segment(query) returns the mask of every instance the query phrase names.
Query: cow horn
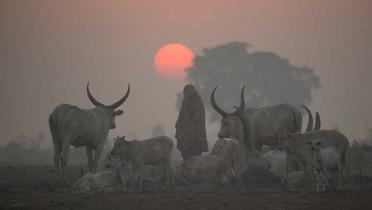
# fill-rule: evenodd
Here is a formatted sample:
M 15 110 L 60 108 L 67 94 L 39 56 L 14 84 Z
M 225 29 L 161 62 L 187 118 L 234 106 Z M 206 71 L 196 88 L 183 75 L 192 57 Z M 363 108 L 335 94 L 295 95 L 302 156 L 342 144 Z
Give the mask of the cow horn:
M 248 120 L 244 114 L 243 112 L 239 112 L 239 109 L 238 111 L 233 113 L 234 115 L 238 116 L 241 121 L 243 125 L 243 135 L 244 137 L 243 142 L 245 145 L 249 150 L 249 151 L 254 153 L 255 154 L 259 155 L 260 153 L 260 152 L 256 147 L 255 143 L 253 141 L 250 130 L 250 125 Z
M 127 99 L 129 95 L 130 91 L 130 86 L 128 82 L 128 88 L 126 93 L 120 100 L 116 102 L 109 106 L 113 109 L 116 109 L 117 108 L 124 103 Z
M 211 104 L 212 106 L 217 112 L 223 116 L 226 116 L 227 114 L 228 113 L 224 111 L 216 104 L 215 100 L 215 96 L 214 95 L 217 88 L 217 85 L 212 92 L 210 99 L 211 99 Z
M 309 121 L 306 129 L 306 132 L 312 131 L 313 127 L 313 117 L 311 112 L 306 106 L 302 105 L 301 107 L 303 107 L 307 112 L 309 117 Z
M 87 88 L 87 93 L 88 97 L 92 103 L 96 106 L 103 106 L 105 105 L 101 103 L 96 100 L 91 93 L 89 89 L 89 83 L 88 81 Z
M 244 111 L 245 107 L 245 101 L 244 92 L 245 86 L 243 86 L 241 92 L 241 98 L 240 105 L 237 109 L 237 111 Z
M 316 113 L 316 118 L 314 128 L 313 130 L 320 130 L 321 126 L 321 122 L 320 117 L 317 111 Z

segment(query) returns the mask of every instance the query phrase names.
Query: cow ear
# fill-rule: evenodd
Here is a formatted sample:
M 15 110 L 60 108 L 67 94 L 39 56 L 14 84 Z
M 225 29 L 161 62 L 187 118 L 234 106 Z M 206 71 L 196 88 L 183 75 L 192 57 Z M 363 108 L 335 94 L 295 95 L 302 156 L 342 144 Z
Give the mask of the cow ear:
M 122 110 L 116 110 L 115 112 L 114 110 L 114 114 L 117 116 L 121 115 L 125 112 Z

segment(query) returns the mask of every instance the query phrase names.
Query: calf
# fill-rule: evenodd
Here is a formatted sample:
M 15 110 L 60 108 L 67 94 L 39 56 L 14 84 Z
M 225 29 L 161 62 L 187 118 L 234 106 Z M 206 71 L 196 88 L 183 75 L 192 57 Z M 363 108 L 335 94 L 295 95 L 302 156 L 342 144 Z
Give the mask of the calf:
M 113 163 L 112 165 L 115 165 L 115 160 L 120 159 L 123 167 L 127 172 L 131 173 L 131 177 L 137 177 L 140 190 L 144 189 L 143 188 L 143 174 L 142 170 L 144 165 L 153 165 L 162 167 L 166 180 L 167 187 L 170 187 L 170 190 L 173 190 L 174 186 L 174 176 L 173 171 L 171 165 L 171 154 L 173 147 L 173 142 L 171 138 L 166 136 L 162 136 L 156 137 L 146 140 L 138 141 L 140 140 L 126 141 L 124 136 L 122 137 L 117 137 L 114 144 L 113 148 L 108 156 L 108 164 Z M 136 184 L 131 180 L 132 188 Z
M 327 189 L 326 188 L 329 183 L 329 179 L 330 177 L 326 166 L 323 161 L 327 161 L 326 155 L 325 157 L 324 154 L 322 158 L 322 156 L 320 147 L 321 143 L 319 140 L 314 140 L 309 142 L 308 142 L 310 149 L 311 159 L 309 163 L 309 168 L 313 175 L 315 179 L 316 191 L 319 192 L 323 192 Z M 328 149 L 329 147 L 325 148 Z
M 117 173 L 111 170 L 106 170 L 108 171 L 102 171 L 94 173 L 89 172 L 79 179 L 73 184 L 73 191 L 74 193 L 101 192 L 112 192 L 116 190 L 116 186 L 120 185 L 120 182 L 118 178 L 117 180 Z
M 305 170 L 309 169 L 313 161 L 312 157 L 311 146 L 317 141 L 319 145 L 316 145 L 319 150 L 319 154 L 325 167 L 330 170 L 337 170 L 338 174 L 338 184 L 341 184 L 343 177 L 347 175 L 347 159 L 349 144 L 348 139 L 344 135 L 339 132 L 335 130 L 325 130 L 321 130 L 313 131 L 306 133 L 297 133 L 290 137 L 287 141 L 283 142 L 282 147 L 287 153 L 290 160 L 299 164 L 299 170 Z
M 224 175 L 231 182 L 235 178 L 238 182 L 239 186 L 243 186 L 242 181 L 240 176 L 240 172 L 242 164 L 241 161 L 243 157 L 240 156 L 242 153 L 241 149 L 245 149 L 238 141 L 234 139 L 230 140 L 222 139 L 218 139 L 214 145 L 211 153 L 207 155 L 201 156 L 194 156 L 189 158 L 182 163 L 180 172 L 182 177 L 186 182 L 195 184 L 202 183 L 208 183 L 220 184 L 222 181 Z

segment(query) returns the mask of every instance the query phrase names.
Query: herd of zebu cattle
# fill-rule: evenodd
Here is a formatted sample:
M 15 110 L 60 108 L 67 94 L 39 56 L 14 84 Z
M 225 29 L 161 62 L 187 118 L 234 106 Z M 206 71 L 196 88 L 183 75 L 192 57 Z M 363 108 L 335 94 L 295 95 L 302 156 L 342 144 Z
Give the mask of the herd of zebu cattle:
M 115 128 L 115 116 L 123 114 L 123 110 L 115 110 L 127 100 L 130 92 L 129 83 L 127 93 L 118 101 L 111 105 L 104 105 L 94 98 L 87 84 L 87 96 L 96 107 L 89 110 L 84 110 L 70 104 L 62 104 L 55 108 L 49 117 L 49 125 L 53 140 L 55 166 L 59 175 L 67 182 L 69 181 L 65 172 L 67 163 L 70 145 L 77 147 L 86 147 L 89 172 L 76 181 L 73 186 L 73 192 L 118 191 L 124 191 L 143 190 L 144 167 L 148 165 L 156 166 L 163 173 L 167 190 L 173 190 L 176 180 L 189 185 L 202 183 L 219 184 L 234 184 L 240 187 L 244 187 L 241 174 L 246 171 L 258 167 L 269 171 L 288 185 L 295 185 L 301 182 L 303 187 L 307 183 L 316 191 L 320 192 L 330 189 L 337 189 L 343 182 L 343 178 L 348 174 L 347 163 L 349 142 L 345 136 L 336 130 L 321 129 L 321 121 L 317 112 L 314 127 L 313 118 L 309 109 L 305 105 L 300 108 L 285 104 L 270 107 L 252 108 L 245 108 L 244 95 L 244 87 L 242 88 L 240 106 L 235 107 L 236 111 L 229 113 L 218 106 L 215 100 L 216 87 L 211 94 L 211 105 L 222 117 L 218 138 L 211 152 L 206 155 L 192 157 L 184 160 L 180 166 L 172 168 L 171 157 L 173 146 L 172 138 L 165 136 L 160 136 L 145 140 L 136 140 L 128 141 L 123 137 L 118 137 L 115 141 L 113 148 L 104 161 L 106 169 L 102 171 L 97 170 L 99 161 L 109 130 Z M 305 132 L 301 133 L 302 123 L 302 117 L 301 108 L 307 112 L 309 121 Z

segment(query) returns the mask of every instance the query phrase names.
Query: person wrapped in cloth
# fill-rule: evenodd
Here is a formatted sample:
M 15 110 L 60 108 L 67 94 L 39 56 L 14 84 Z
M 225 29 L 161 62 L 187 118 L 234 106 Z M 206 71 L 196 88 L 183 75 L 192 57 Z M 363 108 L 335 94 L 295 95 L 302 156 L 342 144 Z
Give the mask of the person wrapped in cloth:
M 189 84 L 184 87 L 183 92 L 184 96 L 182 104 L 178 118 L 175 126 L 176 130 L 177 147 L 180 151 L 184 160 L 188 159 L 189 157 L 194 156 L 201 155 L 202 152 L 207 152 L 208 148 L 206 132 L 205 123 L 205 112 L 203 103 L 202 99 L 195 89 L 192 85 Z

